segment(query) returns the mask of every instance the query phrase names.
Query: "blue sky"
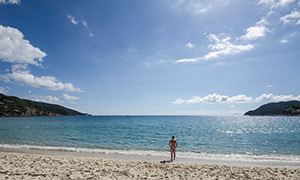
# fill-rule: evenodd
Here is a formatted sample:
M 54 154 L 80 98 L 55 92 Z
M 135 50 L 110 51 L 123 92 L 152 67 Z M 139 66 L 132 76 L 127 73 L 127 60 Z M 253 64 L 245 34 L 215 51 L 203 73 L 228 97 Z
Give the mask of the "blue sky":
M 32 1 L 28 0 L 0 0 L 0 93 L 33 100 L 59 104 L 94 115 L 144 114 L 167 115 L 230 115 L 241 114 L 268 102 L 300 100 L 300 78 L 299 74 L 300 60 L 300 0 L 257 0 L 251 1 L 229 0 L 143 0 L 119 0 L 91 1 L 75 0 L 71 1 L 57 0 Z

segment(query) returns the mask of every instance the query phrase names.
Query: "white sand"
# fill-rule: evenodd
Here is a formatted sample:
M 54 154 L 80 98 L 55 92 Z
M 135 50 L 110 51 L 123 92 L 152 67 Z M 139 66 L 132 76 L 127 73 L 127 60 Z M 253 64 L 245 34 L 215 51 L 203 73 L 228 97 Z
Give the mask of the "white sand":
M 0 152 L 0 179 L 300 179 L 300 167 L 265 167 L 243 166 L 215 165 L 209 165 L 189 163 L 180 163 L 176 162 L 172 163 L 148 162 L 97 158 L 90 158 L 70 157 L 42 155 L 15 153 Z

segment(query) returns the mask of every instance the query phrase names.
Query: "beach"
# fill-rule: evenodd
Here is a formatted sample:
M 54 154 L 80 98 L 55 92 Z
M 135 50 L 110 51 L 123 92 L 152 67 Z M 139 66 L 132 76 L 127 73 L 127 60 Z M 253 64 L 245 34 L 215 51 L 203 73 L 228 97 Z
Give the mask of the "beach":
M 299 142 L 300 126 L 300 117 L 246 117 L 194 116 L 134 116 L 129 118 L 121 116 L 94 116 L 90 117 L 50 117 L 0 118 L 0 179 L 145 179 L 288 179 L 300 179 L 300 146 Z M 170 150 L 168 144 L 174 133 L 178 146 L 176 153 L 176 161 L 171 163 L 159 163 L 161 161 L 170 159 Z M 173 124 L 172 128 L 168 124 Z
M 11 152 L 0 152 L 0 179 L 300 179 L 300 167 L 277 167 L 255 166 L 246 166 L 224 165 L 219 164 L 215 165 L 211 164 L 191 163 L 174 162 L 172 163 L 162 163 L 158 161 L 144 161 L 134 160 L 114 159 L 98 157 L 96 158 L 88 157 L 77 157 L 34 154 Z

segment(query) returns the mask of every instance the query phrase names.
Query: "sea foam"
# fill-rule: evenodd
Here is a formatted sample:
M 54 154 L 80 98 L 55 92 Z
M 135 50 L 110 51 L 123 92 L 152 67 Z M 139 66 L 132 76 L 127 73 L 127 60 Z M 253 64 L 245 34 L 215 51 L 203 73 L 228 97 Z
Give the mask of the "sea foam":
M 300 164 L 300 156 L 294 155 L 262 155 L 240 154 L 213 154 L 205 153 L 183 152 L 177 152 L 176 155 L 178 158 L 182 158 L 200 160 L 204 160 L 227 161 L 232 161 L 255 162 L 264 162 L 285 163 L 291 163 Z M 57 151 L 74 152 L 95 153 L 111 154 L 126 155 L 149 156 L 169 156 L 170 154 L 169 152 L 159 151 L 134 150 L 129 150 L 107 149 L 96 149 L 86 148 L 64 147 L 44 146 L 22 145 L 18 145 L 0 144 L 0 148 L 23 149 Z

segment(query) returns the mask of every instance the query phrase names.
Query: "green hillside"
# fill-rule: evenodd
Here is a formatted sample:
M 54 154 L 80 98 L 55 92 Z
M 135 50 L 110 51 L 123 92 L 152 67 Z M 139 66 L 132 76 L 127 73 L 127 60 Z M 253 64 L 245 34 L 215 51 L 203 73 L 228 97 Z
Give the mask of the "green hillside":
M 287 102 L 269 103 L 261 106 L 255 110 L 246 112 L 244 115 L 255 116 L 273 116 L 280 115 L 295 116 L 299 116 L 300 114 L 300 101 L 289 101 Z
M 7 96 L 0 93 L 0 117 L 16 117 L 37 116 L 78 116 L 89 115 L 87 114 L 81 113 L 77 111 L 70 109 L 64 107 L 59 105 L 45 103 L 32 101 L 18 98 L 19 97 L 11 96 Z

